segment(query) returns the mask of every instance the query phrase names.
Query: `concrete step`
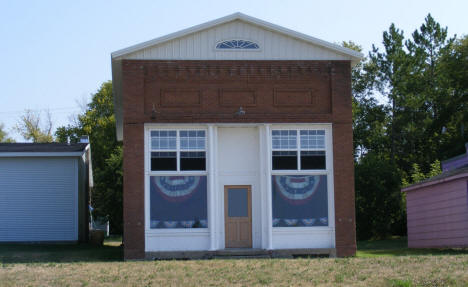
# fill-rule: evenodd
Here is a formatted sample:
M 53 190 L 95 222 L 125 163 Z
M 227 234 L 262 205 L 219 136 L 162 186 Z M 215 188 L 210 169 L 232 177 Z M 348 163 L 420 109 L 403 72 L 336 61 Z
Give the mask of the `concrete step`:
M 228 249 L 220 250 L 213 252 L 218 256 L 257 256 L 270 255 L 271 253 L 270 251 L 261 249 L 255 249 L 235 248 L 230 248 Z

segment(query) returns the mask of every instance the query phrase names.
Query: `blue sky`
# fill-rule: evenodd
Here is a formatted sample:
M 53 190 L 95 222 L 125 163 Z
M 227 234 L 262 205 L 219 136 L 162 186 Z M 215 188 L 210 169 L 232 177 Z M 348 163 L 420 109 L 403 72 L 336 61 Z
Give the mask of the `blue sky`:
M 366 55 L 373 43 L 380 47 L 383 32 L 392 22 L 405 31 L 406 37 L 420 26 L 429 12 L 442 26 L 448 26 L 450 35 L 463 35 L 467 33 L 468 23 L 468 1 L 409 1 L 331 1 L 256 1 L 252 0 L 218 1 L 65 1 L 29 1 L 1 0 L 0 5 L 0 52 L 2 56 L 0 74 L 0 121 L 12 137 L 19 141 L 24 140 L 11 129 L 25 109 L 50 110 L 55 127 L 68 124 L 70 115 L 80 112 L 79 104 L 97 90 L 102 82 L 111 79 L 110 64 L 110 52 L 236 12 L 241 12 L 327 41 L 339 43 L 344 40 L 351 40 L 363 46 Z

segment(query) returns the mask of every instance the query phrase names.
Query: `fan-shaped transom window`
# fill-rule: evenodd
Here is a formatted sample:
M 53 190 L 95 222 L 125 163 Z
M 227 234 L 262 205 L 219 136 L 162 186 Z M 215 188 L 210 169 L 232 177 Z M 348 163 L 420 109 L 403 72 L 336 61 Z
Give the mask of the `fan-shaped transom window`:
M 242 49 L 249 50 L 257 50 L 260 48 L 258 44 L 254 42 L 248 40 L 234 39 L 232 40 L 228 40 L 220 42 L 216 45 L 216 49 L 237 50 L 244 50 Z

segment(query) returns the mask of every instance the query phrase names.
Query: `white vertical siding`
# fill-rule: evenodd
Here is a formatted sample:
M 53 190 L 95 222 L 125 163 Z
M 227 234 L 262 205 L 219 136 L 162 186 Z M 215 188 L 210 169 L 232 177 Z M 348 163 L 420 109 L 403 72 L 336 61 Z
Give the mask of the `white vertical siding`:
M 17 241 L 21 242 L 34 241 L 78 241 L 77 192 L 77 158 L 0 158 L 0 242 L 12 242 Z
M 130 59 L 191 60 L 352 60 L 349 56 L 324 48 L 275 32 L 270 31 L 264 28 L 238 20 L 226 23 L 179 38 L 134 52 L 121 58 Z M 260 45 L 260 51 L 223 51 L 215 50 L 215 45 L 220 41 L 231 39 L 244 39 L 254 41 Z

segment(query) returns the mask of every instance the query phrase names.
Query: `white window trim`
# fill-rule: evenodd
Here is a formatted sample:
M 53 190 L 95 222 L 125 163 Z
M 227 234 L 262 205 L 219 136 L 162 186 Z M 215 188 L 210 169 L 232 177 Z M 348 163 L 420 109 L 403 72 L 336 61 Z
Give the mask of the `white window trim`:
M 329 168 L 327 164 L 328 163 L 327 159 L 329 152 L 327 142 L 328 142 L 327 137 L 327 129 L 325 128 L 276 128 L 273 126 L 270 131 L 269 140 L 272 146 L 270 156 L 272 159 L 274 151 L 296 151 L 297 163 L 297 170 L 274 170 L 272 166 L 271 169 L 272 175 L 281 175 L 285 173 L 303 174 L 304 172 L 308 174 L 311 172 L 311 174 L 324 174 Z M 325 141 L 325 146 L 322 150 L 322 148 L 301 148 L 300 139 L 300 130 L 321 130 L 325 131 L 324 139 Z M 301 169 L 301 151 L 325 151 L 325 169 Z M 290 148 L 286 149 L 277 149 L 273 148 L 272 139 L 273 141 L 273 131 L 277 131 L 279 130 L 296 130 L 296 147 L 293 149 Z
M 270 182 L 271 180 L 271 176 L 278 175 L 327 175 L 327 194 L 328 216 L 328 226 L 305 226 L 277 227 L 271 226 L 272 230 L 272 233 L 288 233 L 288 231 L 294 232 L 321 231 L 334 231 L 335 227 L 334 220 L 334 199 L 333 166 L 332 126 L 330 125 L 307 127 L 301 127 L 300 125 L 280 126 L 271 125 L 269 131 L 268 139 L 270 148 L 269 155 L 271 163 L 272 161 L 273 151 L 280 151 L 280 149 L 273 149 L 272 143 L 273 135 L 272 136 L 273 130 L 297 130 L 297 134 L 296 149 L 290 151 L 297 151 L 298 163 L 297 170 L 273 170 L 272 164 L 270 166 Z M 325 151 L 325 162 L 326 168 L 318 170 L 300 170 L 300 130 L 325 130 L 325 149 L 318 149 L 321 151 Z M 270 200 L 271 210 L 273 214 L 273 202 Z M 269 191 L 270 195 L 273 191 L 272 186 Z M 305 151 L 310 149 L 301 149 Z M 284 151 L 287 149 L 281 149 Z
M 207 149 L 208 139 L 208 130 L 206 127 L 194 128 L 196 127 L 186 128 L 181 128 L 177 127 L 171 128 L 164 127 L 166 128 L 148 128 L 146 132 L 148 136 L 148 139 L 144 141 L 147 142 L 149 148 L 144 150 L 148 155 L 148 169 L 145 170 L 151 175 L 171 176 L 172 175 L 184 175 L 188 176 L 193 175 L 207 175 L 208 173 L 207 168 L 208 170 L 208 153 Z M 205 152 L 205 171 L 180 171 L 180 152 Z M 172 171 L 155 171 L 151 170 L 151 152 L 176 152 L 176 170 Z M 189 149 L 185 150 L 180 148 L 180 131 L 205 131 L 205 149 Z M 176 131 L 176 149 L 170 149 L 165 150 L 161 149 L 152 149 L 152 141 L 151 132 L 154 131 Z
M 210 225 L 205 228 L 151 228 L 150 225 L 150 201 L 150 176 L 207 176 L 207 217 L 209 217 L 209 198 L 209 187 L 210 175 L 208 171 L 209 154 L 207 146 L 209 141 L 208 128 L 207 126 L 175 126 L 171 127 L 145 126 L 144 138 L 145 176 L 145 236 L 164 235 L 168 236 L 180 234 L 209 234 L 210 230 Z M 179 134 L 180 130 L 187 131 L 194 130 L 198 131 L 203 130 L 205 131 L 205 146 L 206 158 L 205 156 L 206 164 L 205 171 L 180 171 L 180 163 L 179 159 L 180 155 L 180 147 Z M 151 151 L 160 152 L 176 152 L 177 162 L 177 171 L 151 171 Z M 151 131 L 176 131 L 176 150 L 153 150 L 151 142 Z M 202 151 L 200 150 L 181 150 L 184 151 Z

